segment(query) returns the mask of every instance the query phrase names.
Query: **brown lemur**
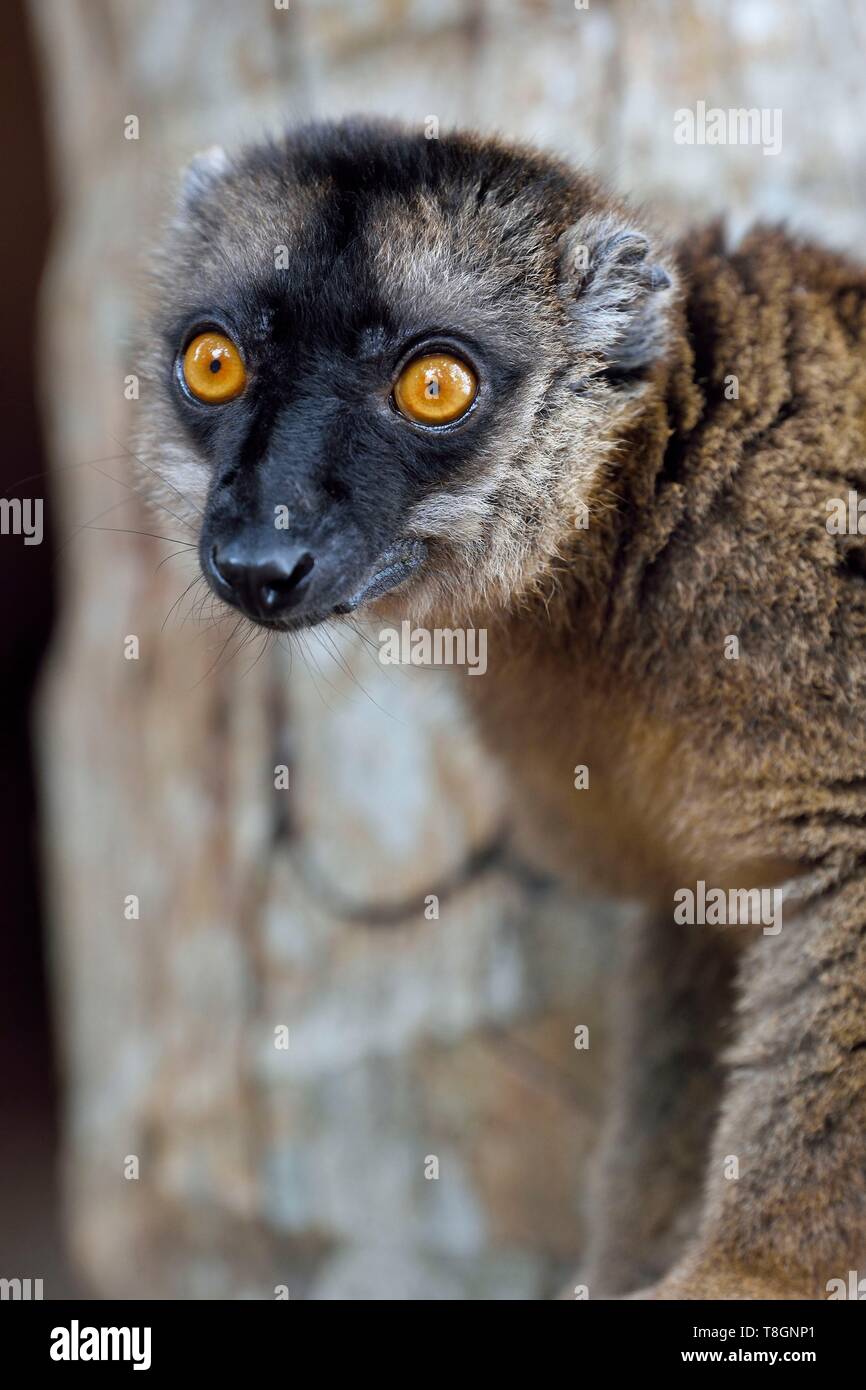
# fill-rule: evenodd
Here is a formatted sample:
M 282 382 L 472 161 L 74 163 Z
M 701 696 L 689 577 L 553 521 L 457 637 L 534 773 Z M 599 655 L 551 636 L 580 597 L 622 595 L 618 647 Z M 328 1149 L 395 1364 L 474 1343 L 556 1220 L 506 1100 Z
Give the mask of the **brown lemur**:
M 615 1029 L 621 1074 L 599 1160 L 588 1271 L 590 1297 L 630 1293 L 659 1298 L 827 1297 L 829 1282 L 866 1266 L 866 543 L 857 525 L 829 525 L 832 504 L 866 491 L 866 271 L 843 257 L 763 227 L 729 250 L 717 225 L 667 247 L 596 180 L 531 150 L 459 133 L 434 140 L 385 122 L 312 124 L 230 158 L 215 150 L 193 161 L 156 270 L 145 447 L 153 496 L 177 510 L 182 493 L 206 580 L 218 597 L 261 625 L 289 632 L 355 611 L 421 626 L 487 629 L 487 675 L 464 683 L 481 734 L 513 773 L 514 801 L 538 855 L 570 879 L 643 904 L 643 924 L 628 934 Z M 759 888 L 781 903 L 777 920 L 708 911 L 692 925 L 676 909 L 687 897 L 752 903 Z

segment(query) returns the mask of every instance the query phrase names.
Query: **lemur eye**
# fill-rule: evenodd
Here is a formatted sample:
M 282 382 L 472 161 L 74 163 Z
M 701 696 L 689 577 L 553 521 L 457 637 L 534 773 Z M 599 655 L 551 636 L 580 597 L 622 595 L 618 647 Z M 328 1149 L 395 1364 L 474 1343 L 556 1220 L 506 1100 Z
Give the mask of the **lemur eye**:
M 394 389 L 394 400 L 400 412 L 411 421 L 431 425 L 449 424 L 464 415 L 474 401 L 478 387 L 477 378 L 471 368 L 458 357 L 442 353 L 418 356 L 403 369 Z
M 182 366 L 184 379 L 191 393 L 200 400 L 214 405 L 234 399 L 242 392 L 246 384 L 247 374 L 237 346 L 224 334 L 214 331 L 199 333 L 191 342 L 184 353 Z

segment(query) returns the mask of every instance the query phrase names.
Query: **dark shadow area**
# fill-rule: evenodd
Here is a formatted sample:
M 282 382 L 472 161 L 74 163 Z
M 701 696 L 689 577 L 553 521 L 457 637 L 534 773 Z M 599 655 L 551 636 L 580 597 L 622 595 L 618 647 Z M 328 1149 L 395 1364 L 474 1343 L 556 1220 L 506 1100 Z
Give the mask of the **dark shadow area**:
M 36 395 L 36 307 L 50 224 L 48 176 L 39 91 L 26 11 L 17 1 L 4 7 L 0 93 L 0 128 L 4 129 L 5 202 L 0 219 L 0 263 L 4 325 L 0 340 L 0 387 L 4 436 L 0 460 L 0 493 L 4 498 L 43 499 L 44 536 L 41 544 L 25 544 L 23 535 L 13 533 L 15 512 L 5 505 L 0 515 L 0 592 L 3 596 L 0 744 L 0 861 L 2 956 L 0 975 L 0 1278 L 43 1278 L 45 1298 L 65 1297 L 72 1287 L 61 1245 L 56 1161 L 57 1139 L 57 1092 L 46 980 L 43 909 L 38 858 L 38 808 L 34 779 L 30 716 L 33 692 L 50 633 L 53 610 L 52 541 L 46 468 Z

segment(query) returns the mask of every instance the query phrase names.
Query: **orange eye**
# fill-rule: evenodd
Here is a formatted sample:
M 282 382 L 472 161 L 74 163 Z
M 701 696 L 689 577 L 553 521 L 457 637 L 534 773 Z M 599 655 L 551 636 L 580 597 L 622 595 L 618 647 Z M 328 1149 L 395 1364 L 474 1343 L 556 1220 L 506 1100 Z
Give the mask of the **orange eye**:
M 478 387 L 477 378 L 471 368 L 457 357 L 442 353 L 418 356 L 405 367 L 395 386 L 394 397 L 397 407 L 404 416 L 415 422 L 436 425 L 451 423 L 464 415 L 474 401 Z
M 217 331 L 207 331 L 196 336 L 188 346 L 183 357 L 183 374 L 186 384 L 193 395 L 203 402 L 218 404 L 234 399 L 244 390 L 247 378 L 246 371 L 238 349 L 231 339 Z

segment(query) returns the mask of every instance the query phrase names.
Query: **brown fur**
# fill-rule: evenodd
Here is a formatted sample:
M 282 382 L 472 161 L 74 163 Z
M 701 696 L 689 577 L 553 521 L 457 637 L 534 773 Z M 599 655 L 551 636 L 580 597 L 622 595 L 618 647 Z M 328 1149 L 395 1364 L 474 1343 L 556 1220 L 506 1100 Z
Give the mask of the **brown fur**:
M 647 903 L 647 920 L 627 954 L 617 1028 L 622 1075 L 601 1166 L 601 1214 L 589 1274 L 591 1293 L 624 1292 L 665 1274 L 675 1251 L 683 1260 L 648 1297 L 825 1297 L 827 1281 L 864 1267 L 866 1248 L 866 739 L 863 721 L 866 609 L 862 540 L 827 534 L 827 500 L 866 487 L 866 276 L 846 261 L 763 229 L 728 256 L 714 230 L 680 251 L 685 288 L 671 349 L 607 473 L 619 501 L 576 538 L 566 562 L 552 566 L 544 601 L 476 618 L 491 625 L 489 679 L 467 684 L 483 732 L 514 772 L 533 833 L 560 868 Z M 780 935 L 672 924 L 672 892 L 701 878 L 714 886 L 794 883 Z M 570 770 L 589 765 L 590 789 L 574 791 Z M 741 955 L 734 1008 L 729 956 L 735 944 Z M 740 400 L 724 399 L 723 378 L 739 375 Z M 729 634 L 740 637 L 739 661 L 722 655 Z M 739 1158 L 739 1180 L 724 1177 L 726 1156 Z
M 620 1072 L 595 1191 L 589 1292 L 664 1297 L 826 1297 L 827 1283 L 866 1263 L 866 542 L 827 531 L 827 501 L 866 488 L 866 272 L 842 258 L 764 227 L 731 253 L 717 227 L 648 257 L 632 215 L 591 181 L 537 155 L 458 135 L 429 150 L 420 137 L 345 127 L 321 137 L 364 153 L 367 146 L 442 175 L 390 196 L 371 185 L 360 251 L 398 312 L 420 303 L 432 321 L 466 313 L 477 330 L 519 339 L 533 368 L 514 396 L 508 429 L 481 436 L 471 470 L 430 491 L 406 519 L 404 532 L 429 546 L 430 563 L 402 589 L 373 605 L 373 616 L 488 629 L 488 676 L 462 681 L 485 739 L 513 773 L 515 802 L 538 854 L 574 880 L 644 904 L 645 923 L 628 934 L 617 1007 Z M 200 273 L 207 285 L 228 266 L 240 277 L 266 266 L 275 240 L 302 244 L 305 218 L 328 210 L 329 180 L 303 181 L 292 144 L 196 180 L 194 212 L 180 217 L 163 255 L 162 310 Z M 784 886 L 782 932 L 674 925 L 674 893 L 701 880 L 714 887 Z M 164 403 L 153 410 L 149 433 L 169 487 L 204 505 L 210 471 Z M 588 275 L 572 271 L 572 251 L 583 243 L 593 252 Z M 151 360 L 152 381 L 168 379 L 162 348 Z M 589 766 L 589 789 L 574 789 L 575 765 Z M 725 659 L 727 637 L 739 639 L 739 659 Z M 725 398 L 730 375 L 739 378 L 739 399 Z M 739 1178 L 724 1176 L 729 1157 L 739 1160 Z

